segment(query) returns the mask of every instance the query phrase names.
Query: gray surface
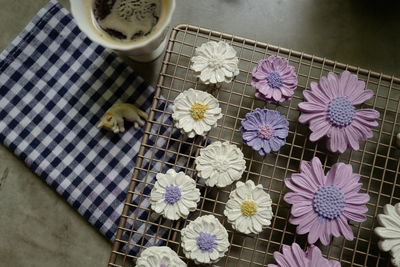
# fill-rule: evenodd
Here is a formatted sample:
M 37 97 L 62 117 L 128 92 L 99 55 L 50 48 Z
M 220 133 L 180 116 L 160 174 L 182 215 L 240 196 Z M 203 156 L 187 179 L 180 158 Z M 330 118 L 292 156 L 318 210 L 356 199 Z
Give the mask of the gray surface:
M 204 27 L 235 34 L 329 58 L 381 72 L 400 76 L 400 69 L 396 64 L 400 58 L 400 36 L 398 32 L 400 21 L 398 17 L 400 5 L 397 1 L 339 0 L 335 1 L 299 0 L 178 0 L 176 13 L 172 24 L 189 23 Z M 110 250 L 110 244 L 46 185 L 9 152 L 4 147 L 0 147 L 0 266 L 62 266 L 106 266 Z M 47 1 L 43 0 L 0 0 L 0 29 L 1 35 L 0 48 L 4 49 L 23 28 L 31 18 Z M 136 70 L 151 83 L 154 84 L 161 63 L 161 59 L 151 64 L 133 64 Z

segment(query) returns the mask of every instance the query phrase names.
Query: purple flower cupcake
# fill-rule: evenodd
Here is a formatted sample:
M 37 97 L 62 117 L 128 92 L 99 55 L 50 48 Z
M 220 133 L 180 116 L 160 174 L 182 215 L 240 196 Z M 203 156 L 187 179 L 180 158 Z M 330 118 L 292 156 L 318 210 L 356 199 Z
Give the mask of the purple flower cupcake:
M 241 127 L 243 142 L 247 145 L 251 147 L 261 155 L 263 156 L 271 152 L 276 152 L 285 144 L 285 140 L 288 134 L 289 124 L 287 120 L 277 111 L 257 108 L 252 112 L 246 114 L 244 119 L 241 121 L 242 127 Z
M 298 84 L 297 76 L 294 67 L 290 65 L 287 59 L 275 56 L 271 56 L 266 59 L 261 60 L 252 72 L 252 78 L 253 80 L 251 84 L 256 90 L 256 97 L 263 99 L 267 102 L 283 102 L 291 99 Z
M 302 161 L 300 166 L 301 172 L 294 174 L 289 178 L 285 179 L 285 185 L 293 191 L 285 194 L 284 199 L 287 203 L 292 204 L 291 215 L 289 222 L 297 226 L 296 230 L 298 234 L 304 234 L 308 233 L 308 243 L 313 244 L 319 239 L 323 245 L 329 245 L 332 236 L 338 237 L 343 236 L 348 240 L 354 240 L 354 233 L 348 223 L 348 220 L 359 222 L 363 222 L 367 219 L 365 214 L 368 210 L 366 204 L 370 199 L 368 194 L 362 193 L 358 193 L 362 185 L 359 181 L 360 175 L 353 173 L 351 164 L 338 163 L 334 164 L 325 176 L 322 164 L 318 158 L 314 157 L 311 162 L 306 162 Z
M 303 93 L 305 101 L 297 105 L 302 112 L 298 122 L 304 123 L 308 123 L 312 132 L 309 139 L 314 142 L 326 136 L 328 137 L 328 149 L 333 152 L 343 153 L 348 148 L 355 150 L 359 150 L 359 142 L 367 139 L 373 137 L 372 127 L 378 126 L 377 120 L 379 117 L 379 112 L 373 109 L 356 109 L 355 106 L 360 104 L 373 97 L 373 91 L 369 90 L 364 90 L 366 82 L 358 80 L 357 76 L 347 71 L 343 71 L 339 76 L 332 72 L 328 73 L 328 77 L 321 77 L 319 83 L 313 82 L 310 83 L 311 90 L 305 90 Z
M 321 252 L 319 248 L 313 245 L 308 247 L 306 252 L 303 251 L 297 243 L 293 243 L 292 246 L 284 245 L 283 244 L 282 253 L 278 252 L 274 252 L 274 258 L 278 264 L 268 264 L 267 267 L 340 267 L 341 265 L 338 261 L 334 260 L 329 260 L 323 257 Z

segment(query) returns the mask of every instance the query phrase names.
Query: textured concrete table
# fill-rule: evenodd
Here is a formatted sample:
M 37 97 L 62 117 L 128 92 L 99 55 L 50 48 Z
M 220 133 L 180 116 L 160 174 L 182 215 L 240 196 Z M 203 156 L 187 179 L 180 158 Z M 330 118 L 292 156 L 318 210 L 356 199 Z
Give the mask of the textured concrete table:
M 330 1 L 302 0 L 177 0 L 177 9 L 172 24 L 188 23 L 274 44 L 325 57 L 381 72 L 400 76 L 400 69 L 397 64 L 400 60 L 400 36 L 398 32 L 400 28 L 400 21 L 398 17 L 400 6 L 399 1 L 345 0 Z M 110 244 L 56 194 L 6 149 L 0 145 L 0 266 L 27 266 L 56 267 L 105 266 L 110 252 Z M 4 49 L 15 37 L 38 10 L 45 4 L 47 0 L 0 0 L 0 48 Z M 147 64 L 132 64 L 137 72 L 154 85 L 161 64 L 160 60 Z M 63 0 L 62 5 L 68 2 Z

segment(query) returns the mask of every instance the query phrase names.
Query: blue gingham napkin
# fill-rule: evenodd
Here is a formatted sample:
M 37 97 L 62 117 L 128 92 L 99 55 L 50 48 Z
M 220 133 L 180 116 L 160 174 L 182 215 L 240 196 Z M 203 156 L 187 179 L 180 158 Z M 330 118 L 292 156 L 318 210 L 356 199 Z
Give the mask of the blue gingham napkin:
M 52 0 L 38 13 L 22 32 L 0 56 L 0 141 L 26 163 L 28 167 L 43 179 L 96 228 L 109 239 L 113 240 L 138 152 L 143 131 L 135 129 L 127 122 L 125 134 L 115 134 L 96 128 L 103 113 L 118 100 L 134 103 L 144 110 L 149 110 L 153 95 L 154 89 L 148 85 L 113 53 L 92 42 L 79 30 L 68 11 Z M 145 246 L 160 244 L 152 238 L 156 229 L 145 227 L 139 223 L 133 226 L 136 232 L 131 238 L 131 243 L 140 242 Z M 132 203 L 145 208 L 149 206 L 148 200 L 133 199 Z M 143 186 L 134 188 L 148 193 L 152 189 Z M 154 165 L 145 167 L 158 172 L 161 166 Z M 155 159 L 165 156 L 161 150 L 154 154 Z M 147 217 L 147 211 L 139 211 L 138 217 Z M 167 134 L 168 129 L 161 129 L 160 134 Z

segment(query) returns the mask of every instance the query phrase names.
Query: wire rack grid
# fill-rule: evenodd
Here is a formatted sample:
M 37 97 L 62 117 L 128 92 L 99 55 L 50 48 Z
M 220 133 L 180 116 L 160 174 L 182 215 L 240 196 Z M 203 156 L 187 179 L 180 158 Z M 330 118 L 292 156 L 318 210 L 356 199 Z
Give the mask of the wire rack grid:
M 180 245 L 180 230 L 200 215 L 214 214 L 228 230 L 231 245 L 225 257 L 218 262 L 217 266 L 264 266 L 269 263 L 274 263 L 273 251 L 281 251 L 282 245 L 297 242 L 305 249 L 307 245 L 306 236 L 295 234 L 295 226 L 289 224 L 290 206 L 282 200 L 286 190 L 283 180 L 299 170 L 301 160 L 309 161 L 316 156 L 320 158 L 326 171 L 336 162 L 350 163 L 353 167 L 353 171 L 360 174 L 363 186 L 361 191 L 369 194 L 367 221 L 360 223 L 350 223 L 356 239 L 348 241 L 343 238 L 334 238 L 329 246 L 319 245 L 325 257 L 340 261 L 343 266 L 390 266 L 390 255 L 379 251 L 377 244 L 378 239 L 372 231 L 377 225 L 376 215 L 381 213 L 384 205 L 388 203 L 394 204 L 400 201 L 399 160 L 400 152 L 394 147 L 395 135 L 399 130 L 400 92 L 400 79 L 303 53 L 227 34 L 189 25 L 180 25 L 173 28 L 162 67 L 156 93 L 142 143 L 108 266 L 113 267 L 132 266 L 138 256 L 129 254 L 130 248 L 135 247 L 140 251 L 144 249 L 143 242 L 134 243 L 129 238 L 138 230 L 134 228 L 137 222 L 145 223 L 147 227 L 156 227 L 156 233 L 149 237 L 163 241 L 174 250 L 186 261 Z M 309 87 L 310 82 L 318 80 L 329 72 L 339 73 L 346 69 L 356 74 L 366 82 L 366 88 L 375 91 L 374 97 L 362 105 L 363 108 L 374 108 L 380 112 L 379 125 L 374 131 L 373 138 L 361 143 L 359 151 L 347 151 L 343 154 L 329 153 L 326 149 L 326 144 L 323 140 L 312 144 L 308 139 L 310 132 L 307 125 L 298 123 L 298 103 L 302 102 L 302 91 Z M 271 225 L 258 235 L 247 236 L 233 231 L 223 214 L 224 207 L 233 186 L 220 189 L 206 187 L 197 177 L 193 163 L 201 148 L 214 140 L 225 140 L 237 145 L 241 148 L 245 156 L 247 167 L 241 181 L 252 179 L 256 184 L 260 183 L 272 198 L 274 215 Z M 171 223 L 160 217 L 155 217 L 148 207 L 144 208 L 131 202 L 133 197 L 148 198 L 149 193 L 134 189 L 141 183 L 151 183 L 156 173 L 148 168 L 144 167 L 143 161 L 160 163 L 165 171 L 170 168 L 179 169 L 195 179 L 202 193 L 200 203 L 196 211 L 191 214 L 188 219 Z M 189 88 L 206 90 L 214 94 L 218 99 L 223 112 L 223 118 L 219 120 L 218 127 L 212 130 L 207 136 L 188 139 L 184 135 L 162 134 L 160 129 L 164 127 L 173 128 L 173 123 L 160 123 L 160 117 L 170 117 L 171 113 L 168 107 L 179 93 Z M 276 55 L 287 58 L 296 69 L 299 83 L 295 95 L 291 101 L 278 105 L 268 104 L 254 97 L 254 88 L 250 87 L 252 69 L 258 62 L 270 55 Z M 241 142 L 240 122 L 244 115 L 258 107 L 264 107 L 277 110 L 287 118 L 290 124 L 286 145 L 281 148 L 279 152 L 262 157 Z M 210 88 L 198 82 L 193 72 L 189 67 L 195 48 L 210 40 L 224 40 L 230 43 L 238 53 L 240 74 L 229 84 L 225 84 L 220 88 Z M 146 218 L 137 218 L 137 209 L 144 209 L 150 213 Z M 157 150 L 165 152 L 164 158 L 160 160 L 154 157 Z M 162 146 L 149 142 L 150 138 L 164 141 Z M 178 148 L 171 149 L 173 143 L 178 144 Z M 146 178 L 138 178 L 141 172 Z M 194 263 L 188 261 L 189 266 Z

